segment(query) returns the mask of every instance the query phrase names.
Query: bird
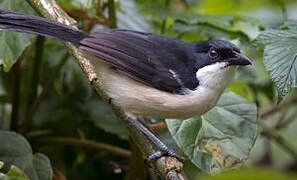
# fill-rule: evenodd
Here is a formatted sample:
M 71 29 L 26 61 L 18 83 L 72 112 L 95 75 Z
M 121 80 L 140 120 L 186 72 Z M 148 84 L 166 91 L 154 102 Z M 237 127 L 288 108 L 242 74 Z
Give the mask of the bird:
M 0 30 L 34 34 L 56 39 L 76 45 L 85 55 L 94 67 L 102 90 L 112 101 L 112 103 L 121 108 L 129 118 L 146 117 L 185 119 L 198 115 L 204 114 L 216 105 L 221 95 L 232 80 L 237 69 L 240 66 L 250 65 L 252 60 L 240 52 L 240 48 L 228 41 L 222 40 L 212 40 L 185 42 L 174 37 L 165 35 L 122 29 L 113 29 L 105 30 L 89 33 L 55 21 L 32 15 L 0 9 Z M 161 150 L 150 157 L 156 157 L 165 153 L 174 156 L 179 157 L 175 153 L 166 147 L 141 123 L 135 121 L 130 121 L 144 133 L 148 133 L 150 138 L 157 143 Z

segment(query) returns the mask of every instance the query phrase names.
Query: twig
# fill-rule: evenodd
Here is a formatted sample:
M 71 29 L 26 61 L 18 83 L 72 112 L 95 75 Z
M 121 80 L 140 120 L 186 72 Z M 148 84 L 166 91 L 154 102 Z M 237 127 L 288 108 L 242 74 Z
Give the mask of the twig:
M 108 20 L 105 15 L 104 12 L 107 7 L 107 3 L 106 2 L 98 1 L 95 7 L 96 9 L 96 15 L 104 19 L 105 21 Z M 100 4 L 103 3 L 102 5 Z
M 34 141 L 38 141 L 48 143 L 66 144 L 70 145 L 79 146 L 85 147 L 98 149 L 100 150 L 104 150 L 119 156 L 127 158 L 131 156 L 131 152 L 128 150 L 118 147 L 103 143 L 91 140 L 73 138 L 55 137 L 51 137 L 47 138 L 44 138 L 34 139 Z
M 275 105 L 270 107 L 263 111 L 264 112 L 259 113 L 259 117 L 262 118 L 266 118 L 271 115 L 272 115 L 277 112 L 278 112 L 284 108 L 293 104 L 296 104 L 297 102 L 297 95 L 293 95 L 293 96 L 285 100 L 281 103 L 279 105 Z
M 36 10 L 45 17 L 69 25 L 74 25 L 76 22 L 72 19 L 64 12 L 61 9 L 56 3 L 56 1 L 52 0 L 26 0 L 32 4 Z M 80 51 L 77 47 L 69 43 L 65 43 L 72 55 L 76 58 L 77 62 L 80 66 L 83 71 L 87 76 L 89 80 L 92 85 L 105 101 L 108 101 L 108 97 L 101 89 L 101 85 L 94 70 L 94 66 L 90 63 L 88 59 L 85 58 L 85 54 Z M 183 179 L 183 175 L 180 173 L 182 165 L 178 160 L 172 157 L 168 157 L 164 156 L 164 157 L 158 159 L 155 164 L 155 168 L 163 179 Z M 145 157 L 149 155 L 155 151 L 155 150 L 152 144 L 145 135 L 138 131 L 132 126 L 128 122 L 127 128 L 130 133 L 130 135 Z M 124 112 L 122 112 L 120 108 L 115 106 L 116 105 L 111 104 L 113 110 L 121 120 L 125 121 L 126 117 Z M 113 10 L 115 14 L 115 9 L 113 9 Z
M 100 24 L 106 26 L 109 24 L 108 21 L 101 21 L 97 18 L 88 16 L 87 14 L 82 11 L 76 10 L 72 10 L 61 6 L 62 9 L 66 12 L 71 15 L 79 18 L 82 19 L 90 21 L 93 24 Z
M 295 160 L 297 160 L 297 151 L 293 145 L 288 142 L 277 132 L 273 129 L 269 127 L 262 123 L 260 123 L 262 130 L 263 135 L 267 136 L 267 137 L 272 139 L 280 145 L 285 150 L 292 155 Z
M 276 124 L 275 129 L 279 130 L 284 128 L 287 127 L 288 123 L 289 124 L 296 119 L 297 115 L 297 112 L 294 112 L 291 116 L 286 119 L 287 120 L 280 121 Z

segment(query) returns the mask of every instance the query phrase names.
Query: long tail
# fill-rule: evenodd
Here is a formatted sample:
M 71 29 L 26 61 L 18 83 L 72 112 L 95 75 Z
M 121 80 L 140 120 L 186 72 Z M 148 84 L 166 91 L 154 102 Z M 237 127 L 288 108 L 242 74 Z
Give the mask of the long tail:
M 32 34 L 37 34 L 39 35 L 57 39 L 70 42 L 74 44 L 79 44 L 81 40 L 88 36 L 88 34 L 84 32 L 63 24 L 50 20 L 45 19 L 37 16 L 23 14 L 23 13 L 9 11 L 0 9 L 0 30 L 5 30 L 10 31 L 27 33 Z

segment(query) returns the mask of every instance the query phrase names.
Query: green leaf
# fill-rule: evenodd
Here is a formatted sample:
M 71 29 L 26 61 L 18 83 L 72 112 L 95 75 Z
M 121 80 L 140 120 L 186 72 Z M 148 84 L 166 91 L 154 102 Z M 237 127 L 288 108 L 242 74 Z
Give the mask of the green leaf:
M 17 167 L 13 165 L 12 165 L 9 170 L 6 174 L 0 173 L 0 180 L 29 180 L 29 179 L 23 171 Z M 1 160 L 0 162 L 3 166 L 4 164 Z M 2 165 L 0 168 L 1 169 L 2 169 Z
M 204 0 L 200 5 L 198 8 L 200 11 L 211 14 L 231 13 L 240 12 L 244 12 L 249 10 L 256 9 L 262 6 L 271 7 L 277 5 L 278 7 L 281 1 L 261 0 L 262 1 L 256 0 L 239 0 L 241 1 L 233 0 L 228 1 L 222 0 Z
M 5 71 L 9 71 L 9 70 L 16 61 L 23 51 L 30 43 L 30 41 L 33 36 L 31 35 L 20 33 L 8 32 L 0 31 L 0 65 L 3 65 Z M 29 5 L 28 5 L 26 1 L 21 0 L 15 1 L 17 0 L 0 0 L 0 8 L 3 9 L 15 11 L 20 11 L 29 14 L 33 14 L 33 12 Z
M 13 165 L 19 168 L 24 171 L 27 176 L 32 180 L 52 180 L 52 170 L 49 159 L 44 155 L 39 153 L 34 155 L 32 154 L 32 150 L 29 144 L 24 137 L 15 133 L 7 131 L 0 131 L 0 140 L 1 144 L 0 149 L 0 161 L 3 161 L 5 163 L 3 169 L 6 171 Z
M 212 15 L 202 14 L 198 14 L 194 13 L 196 14 L 190 14 L 177 17 L 178 20 L 181 20 L 189 24 L 202 24 L 206 23 L 214 25 L 221 27 L 229 27 L 234 25 L 236 19 L 237 21 L 237 17 L 230 15 Z
M 270 169 L 250 169 L 246 170 L 234 171 L 218 174 L 214 176 L 207 176 L 195 178 L 195 179 L 204 180 L 250 180 L 293 180 L 297 178 L 297 176 L 293 174 L 288 173 L 279 171 L 273 171 Z
M 247 160 L 250 151 L 255 141 L 257 132 L 256 120 L 257 118 L 257 110 L 255 105 L 247 102 L 246 100 L 231 92 L 225 92 L 222 96 L 217 105 L 207 113 L 201 116 L 197 116 L 186 120 L 168 119 L 166 120 L 169 130 L 177 144 L 195 165 L 205 172 L 212 173 L 233 168 L 241 164 Z
M 7 174 L 6 175 L 2 174 L 5 180 L 30 180 L 22 170 L 17 167 L 13 165 L 12 165 L 9 170 Z M 0 175 L 0 180 L 1 180 L 1 173 Z
M 119 1 L 120 7 L 120 9 L 116 14 L 118 28 L 120 28 L 134 30 L 146 32 L 153 32 L 153 29 L 151 21 L 149 17 L 146 17 L 141 14 L 138 9 L 134 1 L 132 0 L 127 0 L 123 1 Z
M 297 60 L 296 62 L 297 56 L 297 21 L 291 21 L 287 22 L 283 29 L 273 29 L 262 32 L 257 38 L 256 41 L 264 45 L 264 64 L 270 75 L 272 80 L 276 85 L 280 96 L 285 96 L 292 88 L 297 86 Z

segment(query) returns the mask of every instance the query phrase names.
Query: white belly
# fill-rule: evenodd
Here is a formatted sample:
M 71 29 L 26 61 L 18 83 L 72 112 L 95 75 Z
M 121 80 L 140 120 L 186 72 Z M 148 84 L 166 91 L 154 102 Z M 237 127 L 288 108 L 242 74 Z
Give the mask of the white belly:
M 195 115 L 202 114 L 206 112 L 216 104 L 220 96 L 233 77 L 234 69 L 230 68 L 221 73 L 218 73 L 218 69 L 210 70 L 216 72 L 216 76 L 219 75 L 219 79 L 216 80 L 217 77 L 207 76 L 207 80 L 199 76 L 204 76 L 208 73 L 212 73 L 207 70 L 197 72 L 197 77 L 201 82 L 198 88 L 194 91 L 192 91 L 185 95 L 181 95 L 173 94 L 155 89 L 137 82 L 123 75 L 118 74 L 115 70 L 111 69 L 109 65 L 98 60 L 93 59 L 91 62 L 95 67 L 97 75 L 103 89 L 116 105 L 122 108 L 126 112 L 133 115 L 151 116 L 159 118 L 182 118 L 182 119 L 191 117 Z M 217 82 L 223 80 L 223 82 Z

